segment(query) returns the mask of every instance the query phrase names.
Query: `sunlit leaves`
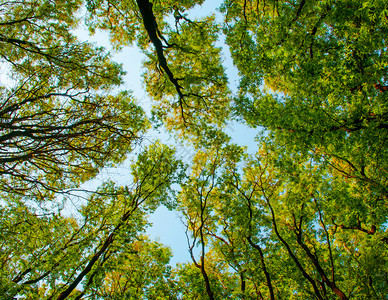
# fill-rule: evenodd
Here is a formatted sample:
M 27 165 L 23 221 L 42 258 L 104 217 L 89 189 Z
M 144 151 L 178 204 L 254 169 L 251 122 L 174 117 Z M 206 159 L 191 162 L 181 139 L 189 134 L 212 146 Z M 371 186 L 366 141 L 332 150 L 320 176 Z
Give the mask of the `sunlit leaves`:
M 2 293 L 11 296 L 43 293 L 48 297 L 63 297 L 64 293 L 75 295 L 101 296 L 105 293 L 114 295 L 121 292 L 119 286 L 127 281 L 129 295 L 136 298 L 136 295 L 163 294 L 169 293 L 168 283 L 155 286 L 162 275 L 167 279 L 170 273 L 167 264 L 171 255 L 169 250 L 156 243 L 150 242 L 142 235 L 147 225 L 146 216 L 161 204 L 171 207 L 175 204 L 171 197 L 171 185 L 181 178 L 181 163 L 175 160 L 173 150 L 160 144 L 154 144 L 146 148 L 132 164 L 132 179 L 129 175 L 127 186 L 119 186 L 109 181 L 83 201 L 72 201 L 73 214 L 70 209 L 46 205 L 39 207 L 33 204 L 20 203 L 1 207 L 2 240 L 0 257 L 3 263 L 0 275 L 2 279 Z M 149 275 L 139 272 L 137 280 L 125 273 L 132 268 L 133 272 L 140 271 L 142 263 L 150 271 Z M 81 289 L 75 289 L 79 283 L 83 284 Z
M 161 71 L 155 58 L 150 54 L 152 60 L 146 64 L 148 71 L 144 74 L 148 92 L 157 101 L 154 107 L 154 114 L 163 121 L 166 127 L 171 130 L 179 130 L 183 136 L 196 131 L 196 126 L 201 126 L 205 116 L 210 119 L 205 123 L 222 125 L 228 115 L 229 97 L 229 92 L 227 88 L 227 80 L 224 74 L 224 69 L 221 64 L 220 49 L 215 47 L 215 44 L 219 31 L 212 18 L 189 22 L 182 21 L 177 31 L 172 31 L 168 36 L 169 47 L 165 49 L 165 54 L 170 66 L 171 71 L 177 79 L 182 88 L 183 97 L 177 97 L 175 89 L 165 74 Z
M 189 9 L 204 1 L 130 1 L 100 0 L 59 2 L 61 1 L 8 1 L 0 5 L 1 22 L 0 53 L 5 79 L 1 88 L 0 118 L 1 268 L 1 293 L 9 297 L 39 298 L 182 299 L 379 299 L 386 295 L 387 249 L 387 117 L 386 38 L 388 30 L 386 1 L 258 1 L 252 0 L 224 1 L 220 12 L 224 17 L 223 24 L 217 24 L 215 16 L 196 18 Z M 116 50 L 136 43 L 146 56 L 143 76 L 146 90 L 154 102 L 152 124 L 129 93 L 118 91 L 124 73 L 121 66 L 111 61 L 109 53 L 88 43 L 80 43 L 72 32 L 78 24 L 82 13 L 86 13 L 86 25 L 92 33 L 102 29 L 110 34 L 112 47 Z M 175 151 L 159 142 L 146 141 L 150 145 L 132 155 L 126 184 L 106 182 L 94 192 L 79 192 L 70 197 L 69 191 L 94 178 L 105 167 L 113 167 L 123 163 L 150 126 L 157 122 L 196 151 L 187 166 L 175 158 Z M 170 250 L 144 236 L 148 215 L 161 205 L 178 210 L 185 226 L 191 262 L 169 267 Z M 249 126 L 262 129 L 257 153 L 249 157 L 222 129 L 231 117 Z M 241 81 L 235 97 L 231 98 L 219 45 L 221 28 Z
M 97 48 L 87 43 L 80 43 L 71 32 L 77 24 L 77 14 L 83 2 L 73 1 L 64 3 L 47 1 L 29 1 L 21 3 L 17 1 L 10 1 L 3 4 L 0 12 L 3 16 L 1 42 L 1 61 L 10 71 L 4 74 L 6 80 L 1 90 L 0 116 L 1 142 L 0 160 L 2 164 L 0 171 L 2 175 L 0 189 L 3 194 L 14 193 L 21 195 L 29 194 L 40 199 L 49 200 L 57 192 L 72 188 L 96 176 L 103 167 L 123 162 L 127 154 L 148 128 L 149 124 L 142 109 L 135 102 L 128 91 L 118 93 L 114 91 L 122 81 L 123 72 L 121 66 L 111 61 L 108 54 L 101 48 Z

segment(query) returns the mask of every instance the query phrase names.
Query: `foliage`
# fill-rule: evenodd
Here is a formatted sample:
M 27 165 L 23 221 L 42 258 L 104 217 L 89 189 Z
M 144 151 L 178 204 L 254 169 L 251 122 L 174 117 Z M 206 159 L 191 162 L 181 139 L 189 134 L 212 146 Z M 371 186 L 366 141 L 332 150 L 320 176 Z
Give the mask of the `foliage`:
M 8 1 L 1 4 L 1 64 L 7 72 L 3 74 L 6 81 L 1 84 L 0 125 L 1 131 L 0 170 L 1 174 L 0 191 L 4 197 L 10 193 L 21 197 L 25 195 L 46 200 L 54 197 L 55 192 L 77 187 L 82 183 L 94 177 L 103 167 L 123 162 L 128 152 L 141 137 L 149 126 L 142 109 L 137 105 L 128 92 L 111 93 L 120 84 L 124 73 L 119 65 L 111 61 L 108 55 L 101 49 L 87 43 L 80 43 L 71 32 L 77 24 L 78 20 L 75 15 L 82 4 L 80 1 L 55 2 L 54 1 Z
M 136 35 L 138 45 L 148 58 L 144 65 L 145 70 L 144 77 L 147 91 L 153 100 L 157 101 L 153 112 L 155 117 L 169 130 L 178 131 L 181 136 L 197 139 L 211 128 L 223 125 L 229 114 L 229 92 L 220 54 L 220 49 L 215 46 L 220 29 L 212 16 L 199 20 L 186 18 L 183 12 L 196 4 L 200 4 L 204 1 L 179 1 L 179 4 L 168 1 L 156 1 L 152 4 L 147 0 L 129 1 L 120 1 L 103 0 L 88 2 L 90 7 L 90 22 L 92 30 L 98 29 L 107 30 L 110 34 L 113 45 L 119 47 L 133 43 Z M 176 21 L 174 27 L 163 19 L 173 14 Z M 151 48 L 149 41 L 153 44 Z
M 387 100 L 388 90 L 386 37 L 388 33 L 388 14 L 386 0 L 293 1 L 223 0 L 220 10 L 200 19 L 190 10 L 204 1 L 130 0 L 15 1 L 0 3 L 0 55 L 2 74 L 0 108 L 0 261 L 0 292 L 5 299 L 279 299 L 384 299 L 388 293 L 387 176 Z M 73 33 L 83 12 L 89 32 L 107 31 L 114 50 L 136 44 L 145 55 L 143 77 L 146 90 L 153 101 L 152 120 L 148 120 L 129 92 L 119 90 L 124 73 L 121 66 L 111 61 L 110 54 L 92 44 L 79 42 Z M 196 153 L 186 165 L 176 159 L 173 149 L 155 141 L 133 154 L 127 184 L 120 186 L 113 182 L 104 182 L 98 189 L 74 196 L 74 191 L 105 168 L 123 163 L 151 126 L 162 126 Z M 171 250 L 146 236 L 147 216 L 163 205 L 179 213 L 185 226 L 190 261 L 173 266 L 169 264 Z M 249 156 L 246 148 L 236 145 L 224 128 L 232 119 L 256 129 L 258 148 Z M 233 97 L 229 88 L 220 46 L 230 51 L 232 61 L 239 71 L 239 86 Z M 226 43 L 219 41 L 222 34 Z
M 84 204 L 78 205 L 78 211 L 69 217 L 66 209 L 59 209 L 54 213 L 52 209 L 47 212 L 41 208 L 33 208 L 26 203 L 2 207 L 2 247 L 1 258 L 3 262 L 1 275 L 2 279 L 2 294 L 12 297 L 23 295 L 30 297 L 53 298 L 64 299 L 70 295 L 80 298 L 85 295 L 98 295 L 104 291 L 98 288 L 103 281 L 101 288 L 110 282 L 112 269 L 114 265 L 134 254 L 140 255 L 139 262 L 144 258 L 144 263 L 155 260 L 155 269 L 160 268 L 160 276 L 169 271 L 163 269 L 169 260 L 170 252 L 157 243 L 150 242 L 142 235 L 147 224 L 146 218 L 147 212 L 153 212 L 161 202 L 172 206 L 170 186 L 178 181 L 180 177 L 181 164 L 173 158 L 174 151 L 159 144 L 154 144 L 144 151 L 133 165 L 132 176 L 133 186 L 120 187 L 111 182 L 104 185 L 89 197 Z M 140 283 L 139 287 L 127 292 L 137 299 L 138 288 L 143 289 L 152 283 Z M 82 292 L 75 290 L 81 282 L 85 288 Z M 119 292 L 113 287 L 107 292 L 115 294 Z M 150 250 L 155 251 L 155 257 L 150 254 Z M 119 274 L 127 270 L 116 270 Z

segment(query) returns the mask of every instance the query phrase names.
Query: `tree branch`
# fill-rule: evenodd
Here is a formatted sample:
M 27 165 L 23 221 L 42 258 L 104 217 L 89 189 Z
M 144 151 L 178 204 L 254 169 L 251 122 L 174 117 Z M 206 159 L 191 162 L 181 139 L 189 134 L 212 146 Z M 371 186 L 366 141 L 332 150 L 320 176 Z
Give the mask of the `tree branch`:
M 138 6 L 142 17 L 144 26 L 153 45 L 156 51 L 159 63 L 162 68 L 166 73 L 170 81 L 174 86 L 179 97 L 179 104 L 181 111 L 181 116 L 185 123 L 186 123 L 183 106 L 185 96 L 182 91 L 183 87 L 178 83 L 178 79 L 174 77 L 173 74 L 168 66 L 167 61 L 164 55 L 163 46 L 161 39 L 165 40 L 161 35 L 158 28 L 157 22 L 152 10 L 152 3 L 149 2 L 149 0 L 136 0 Z

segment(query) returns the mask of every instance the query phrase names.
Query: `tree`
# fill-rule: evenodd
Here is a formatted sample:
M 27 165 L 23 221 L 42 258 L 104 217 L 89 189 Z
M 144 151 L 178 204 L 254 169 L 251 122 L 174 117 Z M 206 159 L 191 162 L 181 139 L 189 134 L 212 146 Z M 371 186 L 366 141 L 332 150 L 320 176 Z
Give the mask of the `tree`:
M 92 30 L 98 29 L 107 30 L 110 34 L 112 44 L 118 48 L 135 42 L 136 36 L 138 46 L 147 55 L 148 59 L 144 64 L 145 70 L 144 77 L 147 91 L 153 100 L 157 101 L 153 113 L 156 119 L 172 132 L 176 132 L 191 139 L 198 139 L 210 129 L 223 125 L 230 112 L 229 108 L 230 92 L 227 86 L 227 81 L 222 64 L 219 48 L 215 47 L 220 28 L 215 22 L 213 17 L 209 17 L 202 20 L 191 20 L 183 15 L 185 11 L 204 1 L 179 1 L 179 4 L 168 1 L 156 1 L 152 3 L 147 0 L 131 1 L 125 2 L 114 0 L 87 1 L 90 14 L 89 24 Z M 174 14 L 176 22 L 173 27 L 163 19 Z
M 307 1 L 290 3 L 274 1 L 267 2 L 245 1 L 235 1 L 224 5 L 227 23 L 225 30 L 234 60 L 242 75 L 240 94 L 236 104 L 237 113 L 249 124 L 270 129 L 273 136 L 280 144 L 287 143 L 291 152 L 301 151 L 327 163 L 347 181 L 354 181 L 370 190 L 371 194 L 367 196 L 371 201 L 386 200 L 386 152 L 380 150 L 384 148 L 387 134 L 386 95 L 379 86 L 385 84 L 386 51 L 381 34 L 388 32 L 384 0 L 365 3 L 361 1 L 343 1 L 336 3 L 324 1 L 316 5 Z
M 43 1 L 8 1 L 1 4 L 1 62 L 5 69 L 6 82 L 2 84 L 0 114 L 1 119 L 0 188 L 3 197 L 12 194 L 19 197 L 28 196 L 47 200 L 54 197 L 55 193 L 78 187 L 82 183 L 94 177 L 104 166 L 113 165 L 124 161 L 126 155 L 140 139 L 149 125 L 142 109 L 137 105 L 128 92 L 112 93 L 122 81 L 123 71 L 119 65 L 110 61 L 109 56 L 104 51 L 89 44 L 79 42 L 71 32 L 79 22 L 75 15 L 82 5 L 82 1 L 69 1 L 63 3 Z
M 168 264 L 172 254 L 170 249 L 163 246 L 156 242 L 148 241 L 144 238 L 136 241 L 128 247 L 118 256 L 109 260 L 109 265 L 107 264 L 105 268 L 105 278 L 100 276 L 101 280 L 95 280 L 93 289 L 95 290 L 94 294 L 91 298 L 99 299 L 103 298 L 116 299 L 176 299 L 177 297 L 173 290 L 174 285 L 171 274 L 171 268 Z
M 387 55 L 388 13 L 385 0 L 295 1 L 224 0 L 219 13 L 201 18 L 192 15 L 191 9 L 204 1 L 95 0 L 58 2 L 40 0 L 27 2 L 8 1 L 0 5 L 2 15 L 0 40 L 2 64 L 10 71 L 2 89 L 2 105 L 0 109 L 1 211 L 1 292 L 8 297 L 72 299 L 227 299 L 385 299 L 387 292 L 387 120 Z M 128 92 L 118 90 L 123 72 L 101 49 L 86 43 L 79 43 L 71 32 L 77 25 L 76 13 L 85 8 L 87 26 L 92 34 L 98 29 L 108 31 L 115 51 L 135 43 L 146 54 L 143 77 L 148 94 L 155 101 L 150 122 Z M 68 193 L 95 176 L 102 168 L 122 162 L 150 125 L 162 126 L 196 153 L 186 166 L 174 158 L 174 150 L 157 142 L 139 153 L 132 164 L 132 173 L 123 187 L 109 181 L 79 201 L 73 214 L 58 195 Z M 148 213 L 163 205 L 179 212 L 185 225 L 191 262 L 169 267 L 170 249 L 144 236 Z M 235 145 L 223 128 L 231 119 L 258 130 L 256 153 L 249 156 L 245 148 Z M 232 97 L 219 45 L 229 49 L 233 63 L 239 70 L 239 87 Z M 227 44 L 217 41 L 222 33 Z
M 224 31 L 234 61 L 241 75 L 239 95 L 234 101 L 234 115 L 253 127 L 261 127 L 267 130 L 261 140 L 272 157 L 276 174 L 257 173 L 270 177 L 280 186 L 255 180 L 243 188 L 234 182 L 240 196 L 238 202 L 247 202 L 245 222 L 240 224 L 245 243 L 258 252 L 256 261 L 260 263 L 270 298 L 295 295 L 308 295 L 319 298 L 336 296 L 343 300 L 352 297 L 384 297 L 376 291 L 387 288 L 380 285 L 385 269 L 370 269 L 370 264 L 358 265 L 370 256 L 367 244 L 374 244 L 378 249 L 373 265 L 383 264 L 386 223 L 386 154 L 385 147 L 387 131 L 385 81 L 386 54 L 382 34 L 387 34 L 387 20 L 383 0 L 370 3 L 344 1 L 339 3 L 321 2 L 317 5 L 304 1 L 291 3 L 275 1 L 224 1 L 223 8 L 225 19 Z M 274 254 L 263 237 L 256 241 L 252 223 L 255 213 L 253 197 L 257 192 L 260 205 L 266 208 L 258 216 L 261 229 L 274 236 L 270 243 L 283 250 L 291 265 L 284 277 L 291 279 L 287 273 L 294 268 L 310 288 L 304 291 L 299 277 L 289 292 L 285 291 L 286 282 L 277 278 L 267 266 Z M 336 264 L 345 265 L 340 259 L 346 257 L 348 265 L 352 260 L 349 255 L 365 257 L 357 263 L 359 282 L 343 269 L 336 274 Z M 227 246 L 230 240 L 227 236 L 218 236 L 219 226 L 213 223 L 208 227 L 215 228 L 203 237 L 204 222 L 200 221 L 196 227 L 202 244 L 215 236 Z M 191 214 L 204 215 L 206 205 L 206 221 L 216 218 L 214 210 L 209 211 L 208 198 L 199 197 L 196 204 L 201 210 L 188 209 Z M 353 234 L 366 243 L 359 247 L 354 239 L 351 247 L 346 243 L 338 245 L 334 242 L 347 240 L 342 235 Z M 212 177 L 198 187 L 211 186 L 216 179 Z M 324 256 L 323 260 L 330 265 L 322 265 L 320 254 Z M 188 186 L 195 189 L 197 179 Z M 229 190 L 222 202 L 233 194 Z M 250 190 L 253 184 L 257 185 L 257 191 Z M 305 168 L 298 171 L 297 163 Z M 309 181 L 308 177 L 315 178 L 317 182 Z M 188 222 L 194 221 L 191 216 L 187 216 Z M 277 261 L 286 259 L 276 255 Z M 318 276 L 311 276 L 311 268 Z M 376 290 L 372 282 L 379 282 Z M 233 262 L 237 270 L 240 265 Z M 343 213 L 337 213 L 340 207 Z M 299 188 L 294 186 L 299 181 Z M 300 205 L 299 211 L 294 207 Z M 344 232 L 338 233 L 340 227 Z M 291 209 L 296 211 L 288 214 Z
M 95 177 L 102 168 L 122 163 L 149 127 L 149 121 L 128 91 L 117 91 L 124 75 L 121 66 L 111 61 L 109 54 L 91 44 L 78 42 L 73 32 L 79 21 L 78 14 L 83 1 L 58 2 L 48 1 L 8 1 L 0 4 L 2 33 L 0 35 L 2 67 L 6 70 L 1 91 L 0 124 L 1 128 L 0 173 L 2 246 L 1 255 L 2 264 L 0 293 L 6 298 L 25 297 L 34 299 L 53 298 L 82 297 L 89 294 L 93 282 L 102 273 L 104 264 L 111 259 L 119 259 L 124 249 L 139 240 L 146 224 L 146 214 L 162 204 L 172 208 L 169 198 L 169 187 L 179 178 L 180 163 L 173 158 L 173 151 L 157 143 L 139 154 L 126 187 L 122 187 L 108 182 L 96 191 L 88 191 L 83 195 L 73 193 L 83 183 Z M 68 202 L 59 195 L 64 195 L 73 203 L 75 211 L 69 211 Z
M 204 282 L 209 299 L 215 299 L 227 296 L 219 292 L 215 293 L 213 289 L 209 275 L 208 261 L 206 257 L 206 247 L 208 244 L 208 232 L 217 230 L 217 225 L 212 212 L 216 204 L 214 199 L 217 194 L 217 179 L 220 168 L 226 163 L 225 161 L 231 156 L 237 156 L 241 155 L 241 150 L 237 147 L 223 147 L 222 139 L 218 144 L 213 145 L 213 147 L 204 151 L 199 149 L 193 159 L 193 163 L 188 180 L 182 186 L 182 190 L 179 196 L 180 209 L 187 221 L 186 227 L 187 229 L 186 233 L 189 245 L 189 252 L 194 266 L 199 269 Z M 200 258 L 195 258 L 195 247 L 199 246 Z M 192 239 L 190 242 L 190 235 Z
M 132 167 L 132 185 L 122 187 L 107 183 L 90 196 L 83 205 L 78 205 L 78 211 L 70 216 L 65 216 L 70 213 L 64 209 L 51 213 L 42 214 L 43 209 L 28 207 L 28 202 L 15 207 L 2 209 L 2 242 L 2 283 L 1 288 L 3 294 L 10 298 L 22 295 L 32 297 L 64 299 L 70 296 L 80 299 L 85 296 L 98 296 L 102 288 L 111 283 L 111 271 L 124 276 L 125 269 L 112 270 L 120 261 L 129 259 L 136 252 L 143 260 L 155 259 L 156 266 L 167 264 L 169 260 L 168 249 L 163 248 L 157 243 L 148 242 L 142 235 L 147 224 L 146 215 L 162 204 L 172 208 L 174 204 L 170 186 L 180 180 L 182 164 L 173 157 L 173 150 L 159 144 L 154 144 L 141 153 Z M 132 296 L 151 293 L 145 288 L 152 283 L 143 283 L 134 290 L 132 286 L 127 293 Z M 141 250 L 142 247 L 163 254 L 163 257 L 154 257 L 145 250 Z M 159 274 L 154 273 L 154 276 L 165 276 L 166 270 L 161 269 Z M 112 287 L 113 294 L 118 292 Z M 84 287 L 82 291 L 78 290 L 80 286 Z M 137 272 L 144 273 L 139 268 Z M 145 274 L 139 274 L 143 279 Z

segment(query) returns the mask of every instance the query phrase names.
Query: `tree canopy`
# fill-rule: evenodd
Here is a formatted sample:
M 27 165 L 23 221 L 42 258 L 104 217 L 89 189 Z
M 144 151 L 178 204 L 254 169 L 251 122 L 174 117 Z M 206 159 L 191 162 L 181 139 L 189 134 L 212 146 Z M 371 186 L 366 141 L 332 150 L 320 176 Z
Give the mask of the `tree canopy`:
M 388 184 L 388 157 L 387 146 L 388 124 L 388 57 L 387 53 L 388 5 L 387 0 L 314 0 L 220 0 L 220 8 L 200 18 L 192 10 L 205 1 L 93 0 L 11 0 L 0 2 L 0 299 L 343 299 L 385 299 L 388 294 Z M 191 260 L 174 266 L 169 263 L 174 250 L 147 236 L 148 218 L 161 205 L 178 213 L 186 230 L 186 243 Z M 153 102 L 152 115 L 148 116 L 131 92 L 123 88 L 125 69 L 114 61 L 114 51 L 125 51 L 125 46 L 137 46 L 145 55 L 142 80 L 149 97 Z M 233 121 L 256 130 L 255 151 L 250 155 L 245 146 L 237 145 L 226 129 Z M 112 178 L 94 189 L 85 187 L 106 168 L 124 164 L 129 165 L 126 183 L 120 185 Z M 183 161 L 173 147 L 151 138 L 154 128 L 162 128 L 196 154 Z M 109 34 L 112 54 L 99 45 L 79 41 L 75 30 L 82 25 L 92 34 L 102 30 Z M 238 78 L 227 78 L 226 52 L 238 73 Z M 231 79 L 240 81 L 237 89 L 228 84 Z

